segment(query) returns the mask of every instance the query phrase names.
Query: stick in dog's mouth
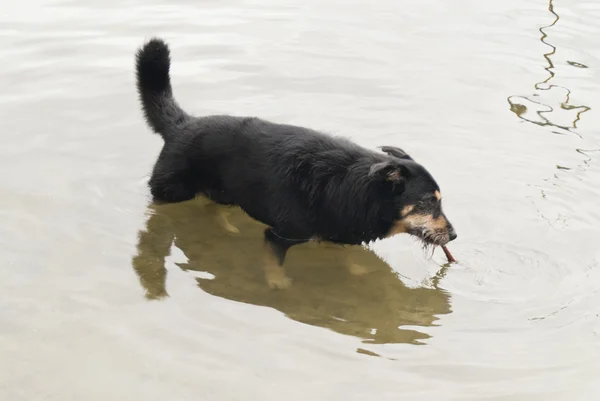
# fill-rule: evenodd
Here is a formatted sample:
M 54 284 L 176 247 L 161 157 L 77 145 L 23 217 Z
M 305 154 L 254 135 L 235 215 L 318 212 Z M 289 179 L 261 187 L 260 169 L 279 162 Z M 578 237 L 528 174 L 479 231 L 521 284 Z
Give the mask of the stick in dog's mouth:
M 449 263 L 456 263 L 456 261 L 455 259 L 446 246 L 447 245 L 442 245 L 441 247 L 444 252 L 447 259 Z

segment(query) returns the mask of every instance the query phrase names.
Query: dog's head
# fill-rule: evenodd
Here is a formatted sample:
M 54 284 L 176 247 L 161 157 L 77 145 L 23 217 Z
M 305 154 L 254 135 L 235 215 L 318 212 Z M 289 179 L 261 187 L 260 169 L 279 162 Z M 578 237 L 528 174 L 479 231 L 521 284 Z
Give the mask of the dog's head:
M 384 146 L 381 150 L 391 156 L 389 160 L 377 163 L 371 167 L 370 174 L 374 179 L 382 180 L 386 182 L 393 194 L 395 211 L 395 221 L 387 237 L 400 233 L 407 233 L 417 237 L 426 245 L 444 245 L 455 239 L 457 235 L 452 225 L 445 215 L 442 209 L 442 198 L 439 187 L 429 172 L 421 165 L 417 163 L 400 148 Z

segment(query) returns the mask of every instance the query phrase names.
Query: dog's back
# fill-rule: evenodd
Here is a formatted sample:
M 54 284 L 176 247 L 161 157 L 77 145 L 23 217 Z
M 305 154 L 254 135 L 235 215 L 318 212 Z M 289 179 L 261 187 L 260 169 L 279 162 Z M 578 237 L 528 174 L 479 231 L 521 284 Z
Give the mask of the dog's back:
M 152 39 L 137 52 L 137 87 L 147 124 L 166 141 L 156 164 L 150 184 L 155 201 L 176 202 L 190 199 L 200 192 L 218 202 L 238 204 L 250 215 L 270 226 L 289 227 L 305 236 L 312 236 L 316 224 L 321 235 L 331 236 L 329 231 L 350 236 L 356 235 L 356 231 L 364 232 L 364 225 L 373 220 L 367 211 L 377 211 L 376 200 L 360 192 L 368 193 L 366 173 L 372 163 L 388 158 L 362 148 L 345 139 L 332 137 L 304 127 L 273 123 L 256 118 L 224 116 L 193 117 L 182 110 L 174 99 L 169 77 L 170 59 L 168 46 L 161 39 Z M 349 213 L 357 218 L 345 218 Z M 347 193 L 354 195 L 348 200 Z

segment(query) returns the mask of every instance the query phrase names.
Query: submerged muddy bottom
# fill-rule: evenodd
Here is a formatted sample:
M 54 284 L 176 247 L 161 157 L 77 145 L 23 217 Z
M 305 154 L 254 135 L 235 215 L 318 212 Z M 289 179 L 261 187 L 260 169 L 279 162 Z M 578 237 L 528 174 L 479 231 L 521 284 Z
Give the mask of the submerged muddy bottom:
M 0 399 L 5 400 L 407 400 L 595 400 L 600 392 L 600 227 L 600 113 L 600 9 L 595 1 L 522 1 L 449 3 L 441 1 L 321 2 L 124 2 L 27 0 L 0 6 L 0 94 L 2 130 L 0 196 Z M 291 250 L 286 268 L 292 287 L 280 291 L 270 289 L 261 266 L 262 226 L 234 208 L 228 218 L 238 233 L 220 225 L 218 208 L 201 200 L 166 206 L 151 206 L 145 182 L 162 143 L 143 123 L 134 87 L 133 54 L 139 45 L 153 34 L 163 36 L 172 46 L 172 80 L 179 103 L 194 114 L 254 115 L 278 122 L 297 124 L 349 137 L 365 146 L 399 145 L 427 167 L 442 187 L 445 211 L 460 235 L 449 248 L 460 263 L 449 265 L 440 249 L 431 256 L 403 235 L 359 249 L 307 243 Z

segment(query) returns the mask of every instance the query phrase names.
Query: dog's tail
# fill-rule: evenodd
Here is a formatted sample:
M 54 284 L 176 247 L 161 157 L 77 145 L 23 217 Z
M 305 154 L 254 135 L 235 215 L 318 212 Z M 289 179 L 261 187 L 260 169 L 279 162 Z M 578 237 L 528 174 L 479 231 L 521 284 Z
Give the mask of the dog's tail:
M 176 136 L 178 127 L 191 118 L 179 106 L 173 97 L 169 74 L 170 64 L 170 53 L 167 44 L 161 39 L 153 38 L 138 50 L 136 57 L 137 88 L 143 111 L 148 125 L 166 141 Z

